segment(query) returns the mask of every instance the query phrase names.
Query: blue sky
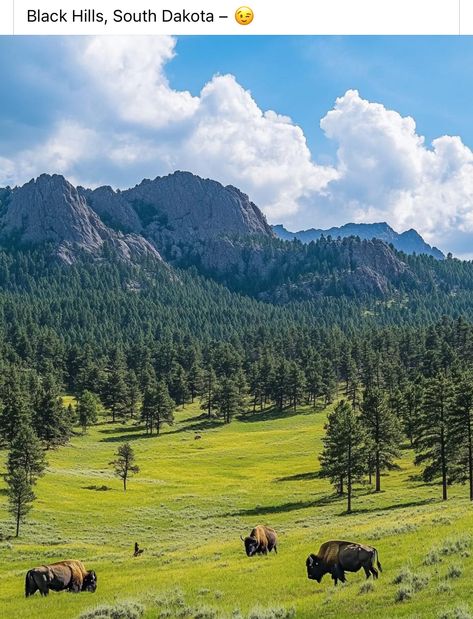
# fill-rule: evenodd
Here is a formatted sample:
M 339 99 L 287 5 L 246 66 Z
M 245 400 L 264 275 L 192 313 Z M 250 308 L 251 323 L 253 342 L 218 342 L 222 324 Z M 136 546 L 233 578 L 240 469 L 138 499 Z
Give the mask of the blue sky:
M 180 167 L 239 186 L 261 206 L 272 223 L 284 222 L 289 228 L 324 227 L 354 221 L 386 220 L 398 230 L 414 227 L 443 249 L 452 249 L 459 255 L 469 255 L 473 230 L 473 117 L 471 113 L 473 38 L 464 37 L 222 37 L 39 38 L 0 37 L 0 185 L 20 183 L 43 171 L 63 173 L 74 182 L 89 185 L 108 184 L 122 188 L 140 181 L 142 177 L 163 174 Z

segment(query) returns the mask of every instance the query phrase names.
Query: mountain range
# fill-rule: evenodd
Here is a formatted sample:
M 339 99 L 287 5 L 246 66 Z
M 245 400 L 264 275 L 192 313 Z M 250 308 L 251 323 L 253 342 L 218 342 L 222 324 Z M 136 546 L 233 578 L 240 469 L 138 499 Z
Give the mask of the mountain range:
M 388 244 L 392 244 L 397 250 L 409 254 L 424 254 L 431 255 L 437 259 L 445 259 L 444 254 L 439 249 L 428 244 L 416 230 L 410 229 L 402 233 L 398 233 L 390 226 L 386 222 L 368 223 L 348 223 L 339 227 L 334 227 L 327 229 L 317 229 L 313 228 L 296 232 L 292 232 L 288 230 L 282 225 L 275 225 L 271 227 L 278 237 L 285 240 L 290 240 L 297 239 L 305 243 L 318 240 L 323 236 L 337 238 L 344 238 L 352 236 L 356 236 L 368 240 L 374 238 L 382 240 Z
M 300 240 L 289 242 L 278 237 L 295 238 L 281 226 L 271 227 L 258 207 L 239 189 L 185 172 L 178 171 L 167 176 L 144 180 L 133 188 L 121 191 L 105 186 L 94 189 L 74 186 L 62 176 L 44 174 L 20 187 L 0 189 L 0 242 L 4 249 L 16 251 L 33 247 L 43 247 L 50 257 L 66 264 L 72 264 L 82 259 L 102 261 L 112 256 L 126 262 L 143 264 L 151 260 L 170 270 L 190 269 L 229 288 L 265 301 L 279 303 L 313 299 L 321 296 L 368 295 L 382 297 L 408 289 L 426 290 L 441 283 L 442 275 L 432 257 L 443 258 L 441 252 L 427 245 L 413 229 L 399 235 L 386 224 L 353 224 L 326 231 L 306 231 Z M 421 266 L 406 255 L 412 252 L 428 255 Z M 315 243 L 307 243 L 311 234 L 319 237 Z M 394 246 L 405 252 L 399 255 Z

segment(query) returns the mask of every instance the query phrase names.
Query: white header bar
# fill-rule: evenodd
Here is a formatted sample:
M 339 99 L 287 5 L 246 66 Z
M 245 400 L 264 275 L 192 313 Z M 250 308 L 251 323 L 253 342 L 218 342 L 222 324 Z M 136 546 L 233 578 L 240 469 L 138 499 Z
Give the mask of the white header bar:
M 286 2 L 279 0 L 184 0 L 179 4 L 173 0 L 16 0 L 0 0 L 0 34 L 39 35 L 132 34 L 208 34 L 257 35 L 264 34 L 302 34 L 387 35 L 453 35 L 473 33 L 473 0 L 290 0 Z M 234 17 L 241 2 L 249 5 L 255 15 L 251 24 L 240 25 Z

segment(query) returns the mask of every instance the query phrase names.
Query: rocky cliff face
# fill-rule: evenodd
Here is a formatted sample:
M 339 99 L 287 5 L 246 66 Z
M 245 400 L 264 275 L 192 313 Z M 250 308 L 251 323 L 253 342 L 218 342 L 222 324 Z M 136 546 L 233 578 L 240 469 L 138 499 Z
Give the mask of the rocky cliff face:
M 216 279 L 232 289 L 272 302 L 283 302 L 296 299 L 309 299 L 321 294 L 385 296 L 396 290 L 402 282 L 417 286 L 414 275 L 398 255 L 385 243 L 376 239 L 362 241 L 352 237 L 309 245 L 282 242 L 276 237 L 261 211 L 239 189 L 183 172 L 144 181 L 127 191 L 116 191 L 107 186 L 92 190 L 73 186 L 60 175 L 43 175 L 19 188 L 0 190 L 0 243 L 14 247 L 48 244 L 55 256 L 67 263 L 72 263 L 84 255 L 97 259 L 104 259 L 112 252 L 121 259 L 133 262 L 147 256 L 161 261 L 161 256 L 172 266 L 193 267 L 205 275 Z
M 44 174 L 11 192 L 9 203 L 0 217 L 0 239 L 4 242 L 13 242 L 18 245 L 35 245 L 47 243 L 51 244 L 57 256 L 65 262 L 72 263 L 81 252 L 100 258 L 105 245 L 115 249 L 117 255 L 128 261 L 148 254 L 160 260 L 159 253 L 151 244 L 141 237 L 113 231 L 105 225 L 99 217 L 87 204 L 80 192 L 60 175 L 48 175 Z
M 445 256 L 438 248 L 430 246 L 413 228 L 409 230 L 399 234 L 385 222 L 380 222 L 371 224 L 361 224 L 349 223 L 339 227 L 335 227 L 327 229 L 315 229 L 313 228 L 296 232 L 291 232 L 281 225 L 276 225 L 272 227 L 275 234 L 280 238 L 286 240 L 291 240 L 295 238 L 305 243 L 317 240 L 322 236 L 336 238 L 345 238 L 349 236 L 357 236 L 363 239 L 369 240 L 376 238 L 394 246 L 398 250 L 408 254 L 424 254 L 431 255 L 437 259 L 442 260 Z

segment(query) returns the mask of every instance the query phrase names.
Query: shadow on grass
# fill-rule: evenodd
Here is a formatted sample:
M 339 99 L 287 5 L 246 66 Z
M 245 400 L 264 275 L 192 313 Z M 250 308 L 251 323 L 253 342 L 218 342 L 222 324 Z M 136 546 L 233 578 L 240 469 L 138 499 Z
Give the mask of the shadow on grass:
M 439 500 L 432 498 L 428 498 L 416 501 L 411 501 L 404 503 L 397 503 L 390 505 L 371 508 L 358 508 L 352 509 L 351 515 L 375 512 L 378 511 L 392 511 L 394 510 L 412 507 L 416 507 L 433 503 Z M 342 515 L 346 514 L 348 513 L 344 511 Z
M 123 434 L 116 436 L 108 436 L 99 440 L 100 442 L 113 443 L 121 442 L 120 443 L 153 438 L 159 438 L 159 435 L 155 434 L 151 435 L 147 434 L 142 431 L 141 432 L 137 431 L 137 433 L 129 434 Z M 130 431 L 130 428 L 127 429 Z
M 112 488 L 105 485 L 90 485 L 88 486 L 82 486 L 81 488 L 83 489 L 97 491 L 106 491 L 113 490 Z
M 213 418 L 209 418 L 206 414 L 202 414 L 195 417 L 188 418 L 185 423 L 182 423 L 177 427 L 166 432 L 166 434 L 178 434 L 184 432 L 201 431 L 214 429 L 225 425 L 221 419 Z
M 302 473 L 284 477 L 276 478 L 272 482 L 281 482 L 302 481 L 319 479 L 320 477 L 319 472 L 308 472 L 306 473 Z
M 106 429 L 99 430 L 100 433 L 105 434 L 116 434 L 128 432 L 132 431 L 141 432 L 145 432 L 146 428 L 142 425 L 129 426 L 124 424 L 123 426 Z
M 253 508 L 243 509 L 222 515 L 226 517 L 255 516 L 288 512 L 317 507 L 321 507 L 335 503 L 346 503 L 346 497 L 337 494 L 333 494 L 311 501 L 301 501 L 269 506 L 261 506 Z M 425 505 L 434 502 L 435 499 L 430 498 L 421 500 L 395 504 L 387 506 L 380 506 L 367 508 L 353 509 L 350 514 L 344 510 L 338 515 L 354 515 L 366 513 L 389 511 L 406 508 Z M 365 495 L 358 495 L 358 497 L 354 497 L 353 501 L 372 494 L 368 493 Z
M 260 506 L 252 508 L 238 510 L 234 512 L 223 514 L 224 517 L 253 516 L 274 513 L 279 513 L 295 511 L 308 508 L 325 506 L 341 500 L 344 498 L 336 494 L 332 494 L 310 501 L 305 501 L 291 502 L 278 505 L 266 506 Z
M 275 407 L 271 407 L 263 410 L 262 411 L 258 410 L 254 412 L 250 411 L 237 415 L 235 418 L 244 423 L 251 422 L 269 421 L 297 416 L 302 415 L 300 416 L 314 415 L 318 413 L 318 409 L 303 410 L 290 408 L 282 409 L 282 410 Z

